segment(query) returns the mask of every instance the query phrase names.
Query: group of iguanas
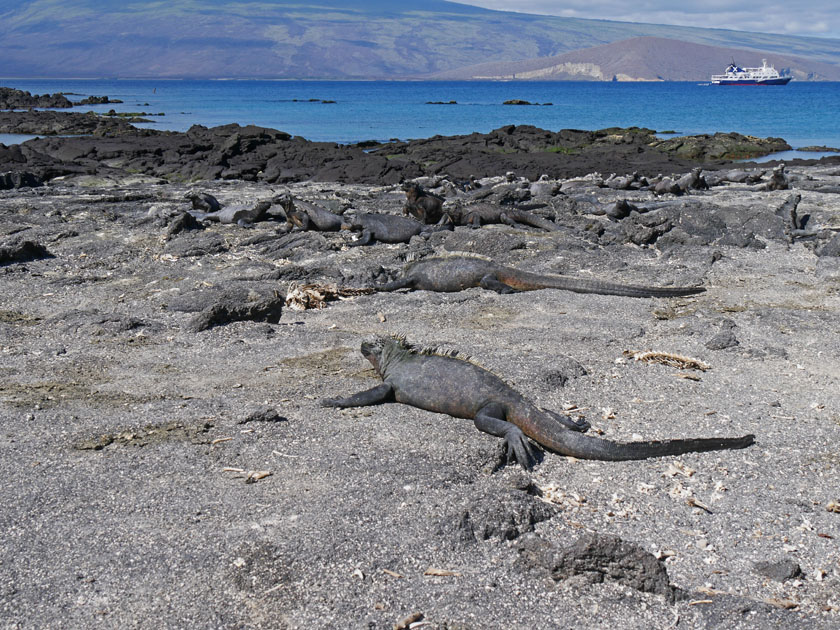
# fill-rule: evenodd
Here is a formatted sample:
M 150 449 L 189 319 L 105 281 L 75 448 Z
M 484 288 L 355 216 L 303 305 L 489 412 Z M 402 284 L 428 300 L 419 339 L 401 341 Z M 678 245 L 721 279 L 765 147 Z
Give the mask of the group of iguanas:
M 583 459 L 612 460 L 631 460 L 703 451 L 744 448 L 754 443 L 754 436 L 621 443 L 583 435 L 590 425 L 535 406 L 496 375 L 452 353 L 415 349 L 402 338 L 384 337 L 361 344 L 361 353 L 373 366 L 383 381 L 380 385 L 345 398 L 326 398 L 320 404 L 329 407 L 358 407 L 393 401 L 456 417 L 472 419 L 478 430 L 504 439 L 508 458 L 528 469 L 537 461 L 537 450 L 533 442 L 550 451 Z M 284 195 L 279 199 L 291 227 L 322 230 L 354 229 L 362 232 L 358 245 L 374 242 L 406 242 L 414 235 L 434 229 L 451 229 L 453 225 L 479 226 L 486 222 L 521 223 L 547 230 L 557 229 L 553 223 L 526 211 L 484 204 L 444 207 L 444 200 L 414 184 L 405 185 L 407 200 L 403 211 L 414 218 L 377 214 L 358 214 L 351 223 L 313 204 Z M 577 292 L 634 297 L 664 297 L 685 296 L 704 292 L 702 287 L 649 287 L 616 284 L 557 275 L 542 275 L 516 270 L 485 259 L 463 256 L 432 257 L 406 265 L 399 279 L 372 287 L 379 292 L 403 289 L 452 292 L 478 287 L 504 293 L 553 288 Z
M 441 231 L 453 230 L 455 226 L 470 226 L 476 228 L 486 224 L 495 223 L 514 225 L 526 225 L 548 231 L 555 231 L 560 228 L 554 223 L 529 211 L 513 207 L 503 207 L 492 203 L 474 202 L 463 205 L 453 204 L 445 207 L 442 198 L 427 191 L 417 184 L 407 184 L 405 188 L 407 199 L 404 209 L 404 216 L 376 213 L 358 213 L 351 218 L 347 219 L 309 202 L 294 198 L 288 193 L 281 194 L 273 200 L 282 207 L 286 216 L 288 229 L 326 231 L 350 230 L 361 233 L 358 239 L 350 243 L 350 246 L 368 245 L 375 242 L 392 243 L 406 243 L 414 236 Z

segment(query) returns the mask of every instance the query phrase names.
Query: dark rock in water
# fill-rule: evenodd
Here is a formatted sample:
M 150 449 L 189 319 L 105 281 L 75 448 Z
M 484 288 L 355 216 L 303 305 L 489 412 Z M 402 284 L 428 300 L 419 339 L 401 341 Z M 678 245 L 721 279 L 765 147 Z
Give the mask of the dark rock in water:
M 25 262 L 31 261 L 44 258 L 49 258 L 53 257 L 43 245 L 32 241 L 25 240 L 14 244 L 0 246 L 0 265 Z
M 37 187 L 43 185 L 43 181 L 37 176 L 32 173 L 23 171 L 9 171 L 0 174 L 0 190 L 4 190 L 17 189 L 27 187 Z
M 659 594 L 672 602 L 683 595 L 679 589 L 671 585 L 664 563 L 649 552 L 638 546 L 614 536 L 592 533 L 581 537 L 570 546 L 560 550 L 537 536 L 529 537 L 518 545 L 520 567 L 547 571 L 556 582 L 571 580 L 591 584 L 613 581 L 642 592 Z
M 74 103 L 73 102 L 73 106 L 95 105 L 108 104 L 119 104 L 124 102 L 118 99 L 111 99 L 107 96 L 91 96 Z
M 810 146 L 800 147 L 796 149 L 797 151 L 808 152 L 835 152 L 840 153 L 840 148 L 833 147 L 829 147 L 824 145 L 808 145 Z
M 728 133 L 705 134 L 694 136 L 672 138 L 652 142 L 651 146 L 685 159 L 702 161 L 747 159 L 760 157 L 777 152 L 791 150 L 791 146 L 781 138 L 759 138 L 740 134 L 734 132 Z
M 794 561 L 789 559 L 785 559 L 777 561 L 765 561 L 754 563 L 755 572 L 779 582 L 783 582 L 787 580 L 796 578 L 802 575 L 802 571 L 800 565 Z
M 0 110 L 39 108 L 69 108 L 74 105 L 63 95 L 58 93 L 53 95 L 46 94 L 42 95 L 33 95 L 29 92 L 5 87 L 0 87 Z

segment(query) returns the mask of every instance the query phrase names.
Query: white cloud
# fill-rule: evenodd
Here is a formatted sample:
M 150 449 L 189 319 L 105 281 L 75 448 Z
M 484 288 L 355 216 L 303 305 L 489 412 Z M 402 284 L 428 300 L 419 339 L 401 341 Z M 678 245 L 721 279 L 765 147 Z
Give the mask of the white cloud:
M 561 3 L 554 0 L 454 0 L 459 2 L 491 9 L 571 17 L 715 28 L 796 35 L 840 38 L 840 14 L 834 0 L 801 0 L 797 2 L 779 1 L 743 0 L 737 3 L 730 0 L 692 0 L 680 3 L 676 9 L 673 0 L 638 0 L 631 3 L 615 0 L 565 0 Z

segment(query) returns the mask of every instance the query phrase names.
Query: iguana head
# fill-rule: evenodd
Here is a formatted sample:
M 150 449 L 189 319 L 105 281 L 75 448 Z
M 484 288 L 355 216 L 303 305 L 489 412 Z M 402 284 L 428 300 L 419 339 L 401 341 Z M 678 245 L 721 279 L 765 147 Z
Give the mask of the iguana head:
M 284 210 L 288 212 L 290 208 L 294 208 L 293 198 L 290 192 L 286 191 L 272 198 L 272 202 L 281 206 Z
M 373 366 L 381 375 L 385 363 L 394 357 L 395 353 L 404 352 L 411 352 L 411 349 L 403 338 L 383 336 L 370 341 L 366 341 L 361 344 L 360 350 L 362 354 Z
M 414 182 L 407 182 L 402 185 L 402 189 L 405 191 L 407 199 L 411 202 L 416 201 L 423 194 L 423 190 L 421 186 Z
M 382 351 L 382 346 L 381 339 L 377 339 L 373 341 L 363 341 L 360 348 L 361 354 L 375 366 L 376 368 Z

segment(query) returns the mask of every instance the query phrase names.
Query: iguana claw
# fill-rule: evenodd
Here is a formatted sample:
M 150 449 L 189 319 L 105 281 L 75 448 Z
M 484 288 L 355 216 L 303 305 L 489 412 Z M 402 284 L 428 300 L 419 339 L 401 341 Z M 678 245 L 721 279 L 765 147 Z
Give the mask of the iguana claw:
M 533 467 L 537 460 L 534 448 L 522 431 L 515 426 L 506 432 L 504 438 L 507 448 L 507 463 L 511 463 L 515 460 L 525 469 L 529 469 Z

